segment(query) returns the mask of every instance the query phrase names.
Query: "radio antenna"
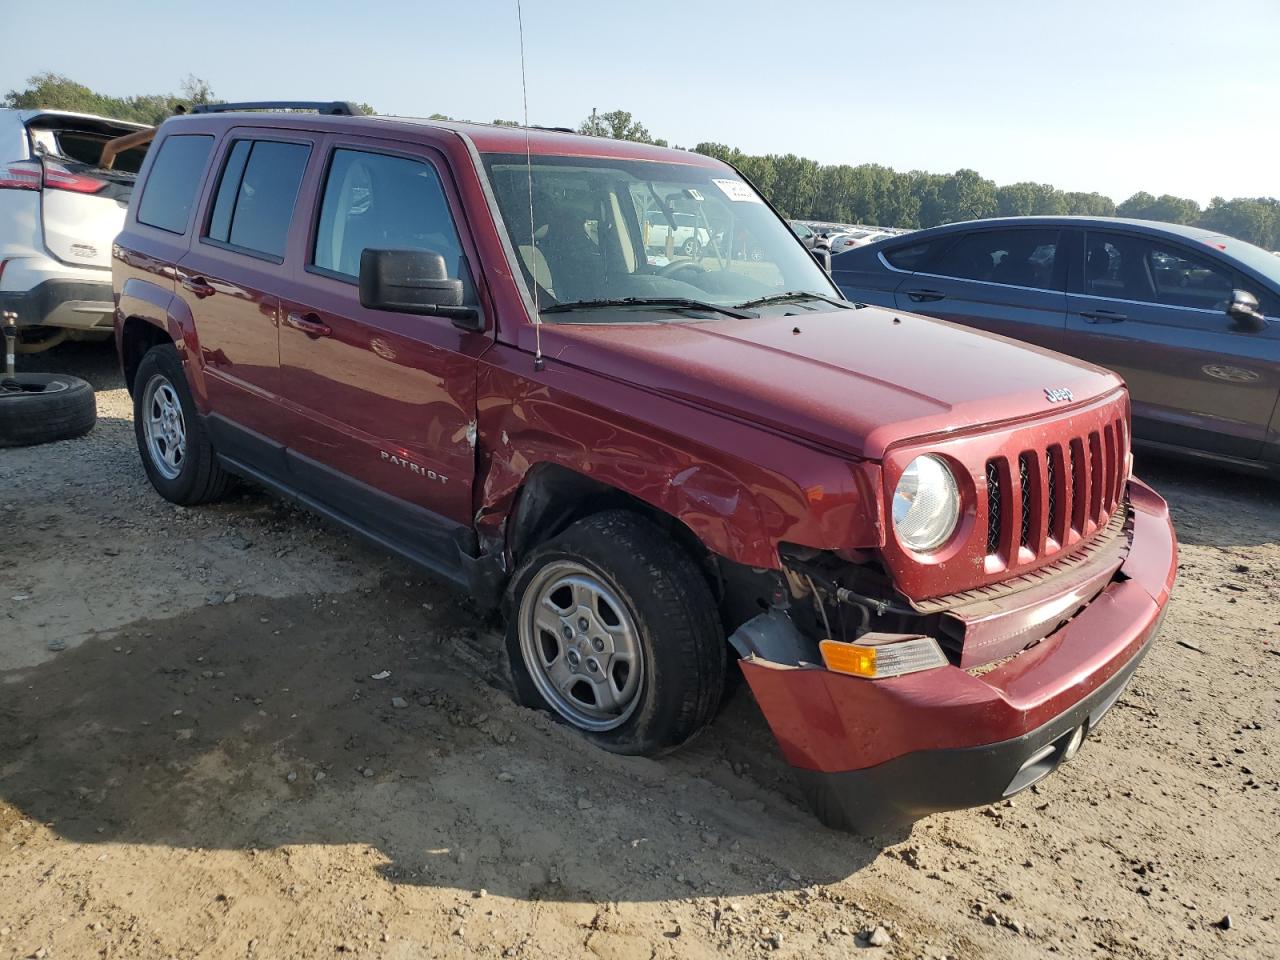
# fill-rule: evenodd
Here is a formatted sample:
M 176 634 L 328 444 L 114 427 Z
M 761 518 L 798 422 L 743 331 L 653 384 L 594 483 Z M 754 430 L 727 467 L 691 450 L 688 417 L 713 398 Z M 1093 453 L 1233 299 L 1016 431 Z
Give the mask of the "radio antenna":
M 541 322 L 539 302 L 537 269 L 536 226 L 534 215 L 530 137 L 522 11 L 521 0 L 516 0 L 519 32 L 523 111 L 523 121 L 526 150 L 526 166 L 529 203 L 531 256 L 528 264 L 532 280 L 535 336 L 535 352 L 534 365 L 536 372 L 545 368 L 541 344 Z

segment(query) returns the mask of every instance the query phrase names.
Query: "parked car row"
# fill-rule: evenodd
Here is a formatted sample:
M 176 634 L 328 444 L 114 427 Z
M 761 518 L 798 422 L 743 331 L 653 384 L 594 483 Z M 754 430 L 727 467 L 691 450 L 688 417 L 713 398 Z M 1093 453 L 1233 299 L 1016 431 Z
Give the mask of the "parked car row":
M 1004 218 L 952 224 L 873 244 L 833 258 L 833 277 L 849 298 L 955 322 L 1084 359 L 1122 374 L 1132 396 L 1134 441 L 1161 450 L 1210 458 L 1239 467 L 1280 473 L 1280 321 L 1280 288 L 1280 263 L 1271 253 L 1239 240 L 1194 227 L 1112 218 Z
M 937 810 L 996 801 L 1026 788 L 1072 759 L 1123 690 L 1154 638 L 1176 573 L 1176 546 L 1165 502 L 1131 474 L 1128 393 L 1114 372 L 900 309 L 850 304 L 798 237 L 732 166 L 693 153 L 550 131 L 362 116 L 264 112 L 224 105 L 165 122 L 145 160 L 114 254 L 115 330 L 143 467 L 160 496 L 189 506 L 216 500 L 239 475 L 295 499 L 507 612 L 507 654 L 517 694 L 609 751 L 653 755 L 681 744 L 714 718 L 729 669 L 741 669 L 818 817 L 832 826 L 877 832 Z M 1030 277 L 1060 269 L 1039 242 L 1009 260 Z M 934 261 L 928 236 L 899 251 L 904 277 Z M 1159 262 L 1207 293 L 1211 284 L 1192 268 Z M 1120 248 L 1107 282 L 1124 282 L 1128 254 Z

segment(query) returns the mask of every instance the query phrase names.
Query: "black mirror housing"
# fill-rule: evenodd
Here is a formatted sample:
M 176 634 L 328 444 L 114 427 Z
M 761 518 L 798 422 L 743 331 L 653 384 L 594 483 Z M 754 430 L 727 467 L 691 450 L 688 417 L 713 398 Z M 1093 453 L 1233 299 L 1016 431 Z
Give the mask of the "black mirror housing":
M 463 306 L 464 289 L 462 280 L 448 277 L 444 257 L 435 251 L 416 249 L 383 249 L 365 248 L 360 256 L 359 295 L 361 305 L 368 309 L 448 317 L 462 325 L 467 322 L 470 329 L 477 329 L 479 314 L 475 307 Z
M 1242 289 L 1234 289 L 1227 307 L 1227 314 L 1234 319 L 1239 327 L 1245 330 L 1256 332 L 1266 328 L 1267 322 L 1266 318 L 1261 311 L 1257 297 L 1250 292 Z

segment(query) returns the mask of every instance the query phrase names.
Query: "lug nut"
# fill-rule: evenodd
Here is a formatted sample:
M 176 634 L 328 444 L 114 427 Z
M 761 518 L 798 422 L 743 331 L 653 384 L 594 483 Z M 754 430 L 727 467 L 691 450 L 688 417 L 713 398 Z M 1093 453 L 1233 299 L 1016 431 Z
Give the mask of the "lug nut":
M 592 658 L 587 661 L 587 666 L 589 671 L 594 673 L 599 671 L 599 667 L 598 664 L 594 658 Z
M 601 638 L 597 637 L 592 640 L 592 645 L 596 652 L 601 652 L 604 650 L 604 642 Z
M 570 650 L 566 655 L 567 660 L 571 666 L 576 668 L 581 660 L 576 650 Z
M 578 626 L 580 630 L 585 631 L 588 629 L 589 623 L 586 617 L 580 617 L 578 621 Z
M 566 639 L 572 640 L 574 633 L 572 627 L 565 625 L 563 628 L 563 634 Z

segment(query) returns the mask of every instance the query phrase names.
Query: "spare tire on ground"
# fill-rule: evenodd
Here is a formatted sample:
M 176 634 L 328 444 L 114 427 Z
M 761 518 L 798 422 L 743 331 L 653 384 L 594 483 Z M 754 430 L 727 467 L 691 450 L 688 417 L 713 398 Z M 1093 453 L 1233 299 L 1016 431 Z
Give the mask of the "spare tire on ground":
M 90 431 L 96 422 L 96 403 L 93 389 L 90 384 L 79 378 L 62 374 L 18 373 L 12 376 L 0 375 L 0 447 L 35 445 L 80 436 Z

